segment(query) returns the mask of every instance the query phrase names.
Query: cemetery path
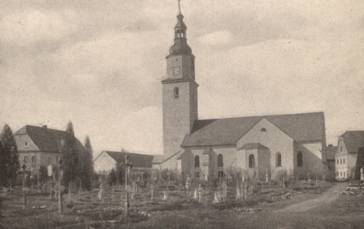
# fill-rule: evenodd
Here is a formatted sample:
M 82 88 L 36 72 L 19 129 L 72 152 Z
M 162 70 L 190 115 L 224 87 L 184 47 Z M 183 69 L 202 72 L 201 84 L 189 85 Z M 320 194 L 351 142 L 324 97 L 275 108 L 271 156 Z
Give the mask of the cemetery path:
M 290 205 L 276 211 L 280 213 L 285 212 L 304 212 L 322 205 L 330 203 L 338 198 L 341 192 L 345 190 L 346 184 L 344 183 L 337 183 L 332 187 L 330 188 L 319 196 L 319 197 L 313 199 L 302 201 L 302 202 Z

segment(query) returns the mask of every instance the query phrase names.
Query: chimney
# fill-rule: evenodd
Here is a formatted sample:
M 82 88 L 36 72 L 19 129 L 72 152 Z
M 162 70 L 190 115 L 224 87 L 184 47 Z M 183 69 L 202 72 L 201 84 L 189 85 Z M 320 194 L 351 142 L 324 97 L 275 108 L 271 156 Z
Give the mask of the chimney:
M 42 127 L 43 129 L 47 129 L 47 125 L 43 125 Z

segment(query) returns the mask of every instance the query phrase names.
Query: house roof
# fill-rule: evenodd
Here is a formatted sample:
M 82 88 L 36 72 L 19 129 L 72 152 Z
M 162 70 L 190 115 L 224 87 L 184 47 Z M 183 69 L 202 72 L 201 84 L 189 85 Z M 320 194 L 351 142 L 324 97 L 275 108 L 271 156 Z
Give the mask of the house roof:
M 181 147 L 205 146 L 228 145 L 235 145 L 239 139 L 243 136 L 256 124 L 261 120 L 265 119 L 272 123 L 289 136 L 296 141 L 301 142 L 321 141 L 325 141 L 324 112 L 317 112 L 313 113 L 290 114 L 282 115 L 256 116 L 219 119 L 201 120 L 195 121 L 190 135 L 186 135 Z
M 66 137 L 68 132 L 55 129 L 52 129 L 45 126 L 41 127 L 39 126 L 35 126 L 27 125 L 15 132 L 15 136 L 20 135 L 28 135 L 41 152 L 53 152 L 57 153 L 60 152 L 61 148 L 61 143 Z M 78 148 L 82 150 L 86 150 L 85 149 L 80 141 L 76 138 L 76 143 Z
M 358 130 L 356 131 L 347 131 L 342 135 L 341 136 L 344 142 L 346 148 L 349 153 L 359 152 L 358 151 L 359 148 L 364 146 L 364 131 L 362 130 Z
M 164 155 L 155 155 L 153 159 L 153 164 L 159 165 L 157 164 L 162 164 L 167 161 L 171 159 L 176 156 L 178 156 L 177 159 L 181 159 L 178 157 L 185 151 L 182 150 L 181 150 L 177 151 L 177 152 L 173 154 L 168 156 Z M 180 155 L 178 155 L 179 153 Z
M 125 163 L 125 155 L 127 154 L 129 157 L 129 163 L 131 163 L 133 167 L 140 168 L 152 168 L 153 155 L 140 154 L 127 152 L 113 151 L 102 151 L 102 153 L 100 155 L 104 153 L 108 154 L 111 157 L 118 163 Z M 99 158 L 97 156 L 94 161 L 95 161 Z
M 246 149 L 244 150 L 249 149 L 268 149 L 267 147 L 259 143 L 247 143 L 245 144 L 241 147 L 238 149 Z

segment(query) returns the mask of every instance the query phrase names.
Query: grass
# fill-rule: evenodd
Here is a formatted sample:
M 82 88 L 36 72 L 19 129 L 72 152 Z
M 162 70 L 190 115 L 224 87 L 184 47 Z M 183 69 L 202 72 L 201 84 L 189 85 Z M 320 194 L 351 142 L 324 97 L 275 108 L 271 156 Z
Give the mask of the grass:
M 335 229 L 364 228 L 364 196 L 341 195 L 339 199 L 327 205 L 302 213 L 277 213 L 273 210 L 301 201 L 319 196 L 326 187 L 306 188 L 302 185 L 298 190 L 277 188 L 266 190 L 261 194 L 252 196 L 246 201 L 236 201 L 230 200 L 221 204 L 198 203 L 192 200 L 187 200 L 184 195 L 174 191 L 167 201 L 152 201 L 145 195 L 133 201 L 129 220 L 120 222 L 121 212 L 120 194 L 113 202 L 100 202 L 95 199 L 96 192 L 82 194 L 82 198 L 74 202 L 69 208 L 65 207 L 65 212 L 61 217 L 57 213 L 57 204 L 55 200 L 51 201 L 46 195 L 36 194 L 29 196 L 29 206 L 25 211 L 22 207 L 21 193 L 10 194 L 3 198 L 2 211 L 4 217 L 0 218 L 3 228 L 15 229 L 38 228 L 85 228 L 85 223 L 95 228 L 138 228 L 159 229 L 168 228 L 185 229 L 209 228 L 213 229 L 222 228 L 232 229 L 239 228 L 263 228 L 276 229 L 300 228 L 324 229 L 331 228 Z M 292 192 L 292 199 L 275 198 L 287 192 Z M 47 209 L 31 208 L 31 207 L 45 205 Z M 270 199 L 274 196 L 274 202 Z

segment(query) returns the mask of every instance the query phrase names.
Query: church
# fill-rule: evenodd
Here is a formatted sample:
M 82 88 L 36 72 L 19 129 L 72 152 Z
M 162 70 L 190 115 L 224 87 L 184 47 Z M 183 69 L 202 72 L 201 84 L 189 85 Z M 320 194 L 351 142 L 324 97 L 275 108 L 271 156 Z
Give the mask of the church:
M 280 174 L 285 174 L 289 176 L 303 177 L 316 175 L 322 176 L 328 171 L 324 151 L 326 144 L 324 112 L 244 117 L 202 120 L 198 119 L 198 84 L 195 77 L 195 58 L 191 48 L 187 42 L 187 28 L 180 10 L 177 16 L 177 23 L 174 29 L 174 41 L 166 58 L 167 64 L 166 77 L 161 81 L 162 87 L 163 127 L 163 159 L 156 164 L 162 169 L 174 169 L 186 176 L 203 179 L 212 179 L 224 176 L 229 169 L 238 169 L 248 176 L 264 180 L 267 175 L 273 179 Z

